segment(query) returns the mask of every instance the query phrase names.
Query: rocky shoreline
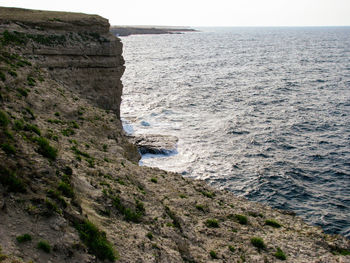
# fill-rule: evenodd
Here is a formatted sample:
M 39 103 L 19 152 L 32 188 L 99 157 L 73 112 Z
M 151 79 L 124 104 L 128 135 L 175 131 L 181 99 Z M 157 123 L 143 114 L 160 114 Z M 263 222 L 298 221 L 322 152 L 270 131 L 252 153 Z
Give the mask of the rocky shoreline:
M 11 8 L 0 8 L 0 173 L 0 262 L 127 262 L 280 262 L 350 262 L 350 241 L 342 236 L 325 234 L 320 228 L 306 224 L 302 219 L 288 212 L 279 210 L 235 196 L 229 192 L 212 188 L 204 182 L 185 178 L 178 174 L 154 168 L 138 166 L 140 156 L 136 147 L 124 133 L 120 119 L 120 106 L 122 91 L 121 77 L 124 71 L 121 41 L 110 33 L 108 21 L 102 17 L 73 13 L 37 11 Z M 143 141 L 149 150 L 151 138 Z M 162 144 L 158 144 L 160 149 L 167 148 Z

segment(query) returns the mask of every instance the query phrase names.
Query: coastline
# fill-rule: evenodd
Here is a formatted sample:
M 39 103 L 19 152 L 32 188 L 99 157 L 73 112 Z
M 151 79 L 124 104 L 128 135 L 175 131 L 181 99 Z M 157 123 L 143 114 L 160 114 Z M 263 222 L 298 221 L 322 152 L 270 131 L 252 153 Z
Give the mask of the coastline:
M 121 37 L 133 35 L 155 34 L 180 34 L 188 32 L 198 32 L 197 30 L 189 28 L 184 27 L 180 27 L 152 26 L 112 26 L 111 25 L 110 30 L 114 35 Z
M 122 128 L 120 117 L 120 103 L 122 91 L 121 77 L 125 69 L 121 41 L 110 34 L 107 20 L 96 16 L 82 15 L 76 18 L 68 13 L 58 13 L 48 19 L 50 13 L 40 12 L 35 21 L 21 20 L 21 16 L 16 16 L 17 9 L 3 9 L 0 16 L 1 60 L 1 151 L 0 212 L 0 257 L 2 261 L 34 262 L 102 262 L 106 259 L 112 261 L 129 262 L 277 262 L 285 257 L 288 262 L 349 262 L 350 241 L 341 236 L 325 234 L 320 228 L 311 226 L 292 214 L 238 197 L 227 191 L 214 189 L 202 181 L 187 179 L 178 174 L 148 167 L 141 167 L 137 164 L 140 158 L 135 145 L 129 142 Z M 22 242 L 18 241 L 27 233 L 31 238 Z M 43 240 L 50 245 L 43 250 Z

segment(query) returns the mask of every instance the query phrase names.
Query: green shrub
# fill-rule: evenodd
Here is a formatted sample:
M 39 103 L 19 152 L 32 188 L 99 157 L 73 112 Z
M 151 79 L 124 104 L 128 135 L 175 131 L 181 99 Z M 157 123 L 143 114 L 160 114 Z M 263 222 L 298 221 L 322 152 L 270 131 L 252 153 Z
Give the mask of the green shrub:
M 59 213 L 57 214 L 61 214 L 61 210 L 58 208 L 56 203 L 48 199 L 45 199 L 45 203 L 47 210 L 47 211 L 46 215 L 50 216 L 51 215 L 55 213 L 53 212 Z
M 19 131 L 19 130 L 23 130 L 25 126 L 24 122 L 21 120 L 15 120 L 14 123 L 14 130 Z
M 59 204 L 65 208 L 67 207 L 67 203 L 63 197 L 62 197 L 60 192 L 56 190 L 49 189 L 47 192 L 48 196 L 55 199 L 59 202 Z
M 197 210 L 198 209 L 200 211 L 205 212 L 206 211 L 206 207 L 205 206 L 201 204 L 198 204 L 195 206 Z
M 72 121 L 71 124 L 72 128 L 77 129 L 79 129 L 79 125 L 74 121 Z
M 275 228 L 279 228 L 281 227 L 281 223 L 280 225 L 276 220 L 270 219 L 269 219 L 265 221 L 265 224 L 271 226 Z
M 278 247 L 276 253 L 274 255 L 277 259 L 284 260 L 286 260 L 286 256 L 284 252 Z
M 209 253 L 212 259 L 218 259 L 218 257 L 215 251 L 211 250 L 213 251 L 209 251 L 211 252 Z
M 106 234 L 98 229 L 91 221 L 85 220 L 84 222 L 75 224 L 75 227 L 79 233 L 80 237 L 83 242 L 88 248 L 89 252 L 97 256 L 101 260 L 107 259 L 113 262 L 117 259 L 117 254 L 114 250 L 111 243 L 106 239 Z
M 62 181 L 61 181 L 58 186 L 58 190 L 60 190 L 64 196 L 72 198 L 74 197 L 74 191 L 72 187 L 69 183 Z
M 69 128 L 62 130 L 62 134 L 67 137 L 68 137 L 75 134 L 75 131 L 73 129 Z
M 3 151 L 7 154 L 15 154 L 16 152 L 16 150 L 14 146 L 8 143 L 5 143 L 1 144 L 1 147 Z
M 103 144 L 103 148 L 104 152 L 107 152 L 108 147 L 107 144 Z
M 18 93 L 22 96 L 27 97 L 28 95 L 28 91 L 25 89 L 21 88 L 17 88 Z
M 214 228 L 218 228 L 219 226 L 219 224 L 217 220 L 215 219 L 207 219 L 205 223 L 207 227 Z
M 205 196 L 209 198 L 212 198 L 216 195 L 212 192 L 208 191 L 201 191 L 201 193 Z
M 4 135 L 8 138 L 12 140 L 14 140 L 14 138 L 13 134 L 10 130 L 6 129 L 4 131 Z
M 35 86 L 36 82 L 34 78 L 32 76 L 28 76 L 27 79 L 27 84 L 32 87 Z
M 8 70 L 8 72 L 11 76 L 16 77 L 17 77 L 17 73 L 16 72 L 12 70 Z
M 153 234 L 150 232 L 149 231 L 146 235 L 146 237 L 150 239 L 151 241 L 153 238 Z
M 228 247 L 231 252 L 235 252 L 235 248 L 231 245 L 228 246 Z
M 2 35 L 1 41 L 3 45 L 13 44 L 20 45 L 25 44 L 29 41 L 28 40 L 24 33 L 21 33 L 16 31 L 10 32 L 7 30 L 5 30 Z
M 46 241 L 44 240 L 42 240 L 38 242 L 37 247 L 38 249 L 42 250 L 47 253 L 50 253 L 51 249 L 51 248 L 50 244 Z
M 332 253 L 335 255 L 340 255 L 345 256 L 350 255 L 350 250 L 338 247 L 332 247 Z
M 80 151 L 76 146 L 72 146 L 71 148 L 75 155 L 80 155 L 86 158 L 91 158 L 91 157 L 88 153 Z
M 71 167 L 67 166 L 63 169 L 64 174 L 69 175 L 69 176 L 73 175 L 73 171 Z
M 156 183 L 158 182 L 157 178 L 153 177 L 152 179 L 151 177 L 151 182 Z
M 0 110 L 0 125 L 3 127 L 7 127 L 7 126 L 10 122 L 10 121 L 7 115 L 4 111 Z
M 41 136 L 41 132 L 39 128 L 35 125 L 29 124 L 28 123 L 24 126 L 24 130 L 27 131 L 33 132 L 40 136 Z
M 235 217 L 238 222 L 243 225 L 246 225 L 248 222 L 248 220 L 246 216 L 238 214 L 235 214 Z
M 251 238 L 251 241 L 252 245 L 253 245 L 259 249 L 259 250 L 262 249 L 266 248 L 266 246 L 262 238 L 258 237 L 255 237 Z
M 22 234 L 24 235 L 17 236 L 16 239 L 19 243 L 28 242 L 26 241 L 31 241 L 32 239 L 31 235 L 27 234 Z
M 0 78 L 3 82 L 7 79 L 6 78 L 5 74 L 1 71 L 0 72 Z
M 13 192 L 22 192 L 22 193 L 26 191 L 23 181 L 19 178 L 18 177 L 15 172 L 5 167 L 0 167 L 0 183 L 8 187 L 8 191 Z
M 50 145 L 47 139 L 46 139 L 42 137 L 38 137 L 36 140 L 39 146 L 39 148 L 38 152 L 41 154 L 45 157 L 51 160 L 55 160 L 57 158 L 57 154 L 58 150 L 51 146 Z
M 170 218 L 172 219 L 173 223 L 173 224 L 176 228 L 181 229 L 181 226 L 179 218 L 176 216 L 175 212 L 174 212 L 167 206 L 165 206 L 165 211 Z
M 55 114 L 54 115 L 58 117 L 60 116 L 60 113 L 59 112 L 55 112 Z
M 116 197 L 112 197 L 114 207 L 122 214 L 124 215 L 124 219 L 127 221 L 138 223 L 141 221 L 141 217 L 144 215 L 145 211 L 143 203 L 137 200 L 136 201 L 136 205 L 135 210 L 132 209 L 127 207 L 123 204 L 118 196 L 114 196 Z
M 31 119 L 34 120 L 35 120 L 36 117 L 35 116 L 33 111 L 31 111 L 33 110 L 27 107 L 25 108 L 25 112 L 27 112 L 30 116 L 31 114 Z

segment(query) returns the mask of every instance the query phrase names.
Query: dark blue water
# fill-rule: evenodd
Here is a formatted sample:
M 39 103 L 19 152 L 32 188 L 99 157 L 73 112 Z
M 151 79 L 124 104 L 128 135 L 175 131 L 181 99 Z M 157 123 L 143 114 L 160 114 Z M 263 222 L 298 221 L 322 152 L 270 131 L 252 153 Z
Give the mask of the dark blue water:
M 132 128 L 134 133 L 171 134 L 179 138 L 177 154 L 168 156 L 144 156 L 142 164 L 179 172 L 186 176 L 204 179 L 216 187 L 227 189 L 252 200 L 266 203 L 274 207 L 292 210 L 309 222 L 321 226 L 328 232 L 350 236 L 350 27 L 338 28 L 243 28 L 205 29 L 201 32 L 178 35 L 148 35 L 123 38 L 126 69 L 123 79 L 124 85 L 122 116 L 126 128 Z

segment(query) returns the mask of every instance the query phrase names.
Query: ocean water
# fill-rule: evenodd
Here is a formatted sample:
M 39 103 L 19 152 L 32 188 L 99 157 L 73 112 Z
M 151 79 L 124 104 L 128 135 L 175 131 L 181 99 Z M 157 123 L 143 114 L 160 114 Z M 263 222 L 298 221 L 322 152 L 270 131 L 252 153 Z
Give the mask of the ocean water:
M 177 136 L 179 140 L 176 151 L 166 156 L 147 155 L 142 157 L 141 164 L 182 173 L 185 176 L 203 179 L 216 187 L 229 190 L 248 199 L 265 203 L 277 208 L 292 210 L 309 222 L 321 226 L 329 233 L 339 233 L 350 238 L 350 27 L 330 27 L 326 28 L 201 28 L 201 32 L 169 35 L 153 35 L 131 36 L 122 38 L 126 68 L 123 78 L 124 88 L 122 107 L 122 117 L 125 129 L 133 134 L 165 134 Z

